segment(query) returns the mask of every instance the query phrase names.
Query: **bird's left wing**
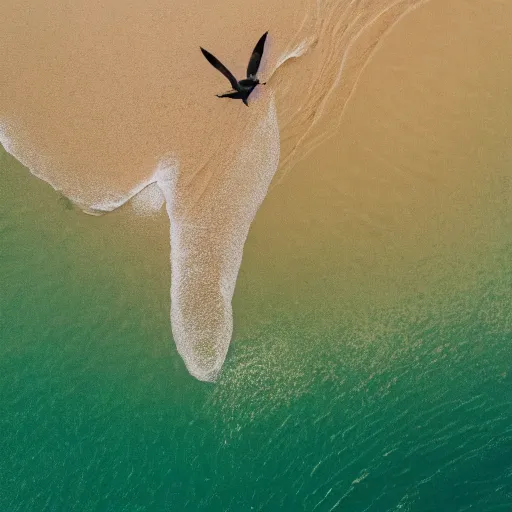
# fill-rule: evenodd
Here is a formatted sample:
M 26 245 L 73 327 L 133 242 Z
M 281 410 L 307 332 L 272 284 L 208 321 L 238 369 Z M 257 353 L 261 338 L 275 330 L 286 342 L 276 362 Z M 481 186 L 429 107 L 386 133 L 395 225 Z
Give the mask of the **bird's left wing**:
M 223 74 L 230 82 L 233 89 L 238 91 L 239 89 L 238 81 L 236 79 L 230 71 L 213 55 L 206 50 L 200 47 L 201 51 L 210 64 Z

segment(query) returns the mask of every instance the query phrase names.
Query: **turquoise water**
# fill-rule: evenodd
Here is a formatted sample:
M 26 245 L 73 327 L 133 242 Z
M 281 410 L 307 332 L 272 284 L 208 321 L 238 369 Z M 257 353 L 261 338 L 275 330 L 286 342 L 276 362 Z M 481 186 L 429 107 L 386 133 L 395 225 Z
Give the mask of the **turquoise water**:
M 345 309 L 346 300 L 316 301 L 314 296 L 289 303 L 277 291 L 280 285 L 258 280 L 255 232 L 249 239 L 235 299 L 235 338 L 219 382 L 205 385 L 190 377 L 171 340 L 169 320 L 168 228 L 164 221 L 143 220 L 153 231 L 151 258 L 145 258 L 147 242 L 122 213 L 96 219 L 82 214 L 2 151 L 0 158 L 0 280 L 2 288 L 0 299 L 0 511 L 158 511 L 163 510 L 260 511 L 512 511 L 512 237 L 489 246 L 481 263 L 467 270 L 468 279 L 450 290 L 440 282 L 436 290 L 381 305 L 368 299 L 367 311 Z

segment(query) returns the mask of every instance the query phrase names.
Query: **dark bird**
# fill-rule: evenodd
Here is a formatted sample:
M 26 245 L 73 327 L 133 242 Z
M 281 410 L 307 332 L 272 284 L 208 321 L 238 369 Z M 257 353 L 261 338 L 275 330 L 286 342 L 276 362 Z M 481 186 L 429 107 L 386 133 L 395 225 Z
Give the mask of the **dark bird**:
M 260 82 L 256 76 L 260 65 L 268 32 L 266 32 L 259 40 L 252 53 L 247 69 L 247 78 L 238 81 L 230 71 L 213 55 L 206 50 L 200 47 L 201 51 L 210 64 L 223 74 L 229 81 L 232 87 L 232 91 L 216 96 L 220 98 L 225 97 L 235 99 L 241 99 L 247 107 L 248 105 L 247 99 Z M 265 86 L 265 83 L 260 84 Z

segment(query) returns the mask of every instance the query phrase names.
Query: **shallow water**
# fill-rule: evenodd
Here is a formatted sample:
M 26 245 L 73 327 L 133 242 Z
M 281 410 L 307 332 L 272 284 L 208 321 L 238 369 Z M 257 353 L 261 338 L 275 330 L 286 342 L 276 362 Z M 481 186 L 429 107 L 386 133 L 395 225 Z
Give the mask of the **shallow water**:
M 0 155 L 0 283 L 0 406 L 0 509 L 12 511 L 198 510 L 413 511 L 512 510 L 512 344 L 511 97 L 509 92 L 512 12 L 506 3 L 459 2 L 448 5 L 433 0 L 403 18 L 380 44 L 359 77 L 350 101 L 335 108 L 329 103 L 304 140 L 297 144 L 310 125 L 298 109 L 296 122 L 281 109 L 295 101 L 292 88 L 276 73 L 274 95 L 280 134 L 281 165 L 249 232 L 233 299 L 234 335 L 223 370 L 213 386 L 191 379 L 169 333 L 169 217 L 163 209 L 152 214 L 146 200 L 100 217 L 87 216 L 3 151 Z M 313 51 L 284 64 L 279 73 L 320 65 Z M 299 35 L 317 19 L 299 12 L 290 33 Z M 267 116 L 265 90 L 248 111 Z M 236 117 L 236 102 L 220 103 L 211 106 Z M 214 194 L 226 173 L 214 174 L 206 196 Z M 276 60 L 303 40 L 272 52 Z M 229 54 L 229 43 L 218 40 L 218 54 Z
M 322 237 L 302 250 L 303 261 L 294 261 L 294 281 L 302 283 L 297 293 L 290 288 L 289 276 L 277 273 L 268 279 L 271 254 L 258 264 L 268 267 L 264 272 L 255 271 L 265 236 L 261 226 L 250 236 L 235 298 L 235 340 L 219 381 L 213 387 L 191 378 L 169 339 L 167 250 L 165 221 L 150 239 L 146 225 L 131 232 L 129 244 L 119 233 L 129 228 L 129 214 L 98 219 L 67 208 L 44 183 L 35 180 L 10 157 L 2 153 L 1 248 L 1 373 L 2 407 L 0 449 L 0 508 L 13 511 L 104 510 L 377 510 L 508 510 L 512 503 L 511 428 L 511 307 L 510 241 L 487 245 L 481 260 L 460 268 L 457 282 L 441 282 L 418 295 L 386 300 L 366 293 L 363 277 L 353 301 L 324 283 L 325 265 L 310 265 L 307 257 Z M 152 262 L 142 255 L 149 242 L 154 246 Z M 441 257 L 431 271 L 440 279 L 446 277 L 435 269 L 446 261 Z

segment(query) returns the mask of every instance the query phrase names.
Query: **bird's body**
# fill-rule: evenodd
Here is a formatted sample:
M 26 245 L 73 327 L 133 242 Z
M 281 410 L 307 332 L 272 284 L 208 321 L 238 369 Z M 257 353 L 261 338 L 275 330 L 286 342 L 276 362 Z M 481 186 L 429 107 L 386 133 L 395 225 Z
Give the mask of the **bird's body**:
M 247 100 L 252 92 L 260 83 L 259 79 L 256 77 L 263 53 L 265 43 L 268 31 L 259 40 L 254 49 L 249 62 L 247 70 L 247 77 L 238 81 L 230 71 L 214 56 L 206 50 L 201 47 L 201 51 L 207 60 L 231 82 L 232 90 L 226 93 L 216 96 L 222 98 L 240 99 L 248 106 Z

